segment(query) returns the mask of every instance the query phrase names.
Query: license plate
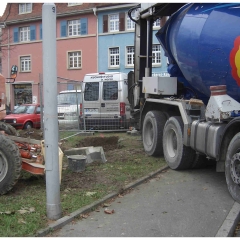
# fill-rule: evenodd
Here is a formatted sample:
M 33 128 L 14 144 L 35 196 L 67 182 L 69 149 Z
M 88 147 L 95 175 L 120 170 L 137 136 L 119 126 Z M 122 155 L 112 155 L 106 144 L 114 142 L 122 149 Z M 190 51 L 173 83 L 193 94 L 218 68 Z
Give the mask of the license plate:
M 85 108 L 84 111 L 86 113 L 98 113 L 98 108 Z

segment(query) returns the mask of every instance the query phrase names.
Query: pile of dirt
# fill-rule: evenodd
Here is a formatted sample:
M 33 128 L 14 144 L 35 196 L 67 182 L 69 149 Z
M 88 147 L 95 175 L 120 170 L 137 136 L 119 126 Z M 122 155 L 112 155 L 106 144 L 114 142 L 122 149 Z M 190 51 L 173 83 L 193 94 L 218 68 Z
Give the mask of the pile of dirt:
M 104 151 L 106 152 L 118 148 L 118 141 L 119 137 L 117 136 L 112 136 L 108 137 L 88 137 L 83 140 L 78 142 L 76 145 L 76 147 L 85 147 L 94 146 L 92 147 L 102 146 Z
M 21 137 L 26 138 L 30 137 L 32 139 L 39 140 L 43 140 L 43 134 L 42 130 L 38 129 L 33 129 L 33 128 L 29 130 L 19 130 L 18 132 L 18 136 Z

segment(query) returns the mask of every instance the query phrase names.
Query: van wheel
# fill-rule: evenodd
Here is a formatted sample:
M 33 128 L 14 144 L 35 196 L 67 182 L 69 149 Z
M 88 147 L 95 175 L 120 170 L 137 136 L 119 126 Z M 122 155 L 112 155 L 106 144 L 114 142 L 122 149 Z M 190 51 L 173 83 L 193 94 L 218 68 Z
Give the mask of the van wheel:
M 149 111 L 146 115 L 144 119 L 143 125 L 143 129 L 142 134 L 143 144 L 145 151 L 148 155 L 153 156 L 163 155 L 163 146 L 162 141 L 163 133 L 163 129 L 167 119 L 166 115 L 162 112 L 158 111 Z
M 187 169 L 191 167 L 194 160 L 195 152 L 194 150 L 189 147 L 184 146 L 183 141 L 183 122 L 180 116 L 173 116 L 175 117 L 170 117 L 168 121 L 166 122 L 163 133 L 163 145 L 164 157 L 167 163 L 170 168 L 176 170 L 180 170 Z
M 233 199 L 239 203 L 240 203 L 240 133 L 237 133 L 233 138 L 229 144 L 226 156 L 225 167 L 225 175 L 228 188 L 229 191 Z

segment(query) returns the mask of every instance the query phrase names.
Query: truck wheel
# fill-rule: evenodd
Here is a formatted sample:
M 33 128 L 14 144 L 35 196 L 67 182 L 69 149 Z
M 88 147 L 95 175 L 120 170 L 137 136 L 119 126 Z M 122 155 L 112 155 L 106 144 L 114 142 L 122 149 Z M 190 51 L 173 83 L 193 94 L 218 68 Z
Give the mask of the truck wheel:
M 173 116 L 175 117 L 170 117 L 168 121 L 166 122 L 163 133 L 163 145 L 164 157 L 168 165 L 171 169 L 177 170 L 181 170 L 190 168 L 194 160 L 195 152 L 194 150 L 189 147 L 184 146 L 183 143 L 183 122 L 180 116 Z
M 145 151 L 148 155 L 153 156 L 163 155 L 162 139 L 163 133 L 163 129 L 167 119 L 166 115 L 162 112 L 158 111 L 149 111 L 146 115 L 144 119 L 143 125 L 143 129 L 142 134 L 143 144 Z
M 2 122 L 0 122 L 0 130 L 6 131 L 5 132 L 6 134 L 11 135 L 18 136 L 18 134 L 15 128 L 9 124 Z
M 228 188 L 230 193 L 234 200 L 236 200 L 239 204 L 240 202 L 240 133 L 237 133 L 233 138 L 229 144 L 226 156 L 225 167 L 225 175 Z
M 20 175 L 22 159 L 21 159 L 17 145 L 11 140 L 6 136 L 0 134 L 0 143 L 1 141 L 0 148 L 0 195 L 2 195 L 6 193 L 11 190 L 16 183 Z
M 194 160 L 191 166 L 192 169 L 198 169 L 207 167 L 208 163 L 209 160 L 207 159 L 205 155 L 197 154 L 195 154 Z

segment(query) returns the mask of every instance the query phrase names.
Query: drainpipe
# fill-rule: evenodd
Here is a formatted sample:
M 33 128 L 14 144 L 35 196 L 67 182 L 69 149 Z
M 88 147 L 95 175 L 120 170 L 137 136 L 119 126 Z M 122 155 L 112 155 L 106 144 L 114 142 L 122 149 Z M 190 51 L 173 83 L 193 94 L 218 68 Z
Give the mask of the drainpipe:
M 7 73 L 8 75 L 6 76 L 10 77 L 10 69 L 9 71 L 10 67 L 10 45 L 9 41 L 10 37 L 10 27 L 8 27 L 8 54 L 7 52 L 8 58 L 7 69 Z M 12 102 L 11 107 L 12 109 L 10 110 L 13 110 L 14 102 L 13 96 L 11 100 L 10 98 L 11 96 L 10 93 L 12 84 L 11 86 L 11 84 L 7 84 L 7 103 L 9 107 L 10 103 L 11 102 Z
M 94 15 L 96 16 L 97 20 L 97 35 L 96 33 L 97 37 L 96 35 L 97 39 L 97 73 L 98 71 L 98 19 L 97 15 L 96 11 L 97 13 L 97 8 L 95 8 L 97 7 L 93 8 Z

